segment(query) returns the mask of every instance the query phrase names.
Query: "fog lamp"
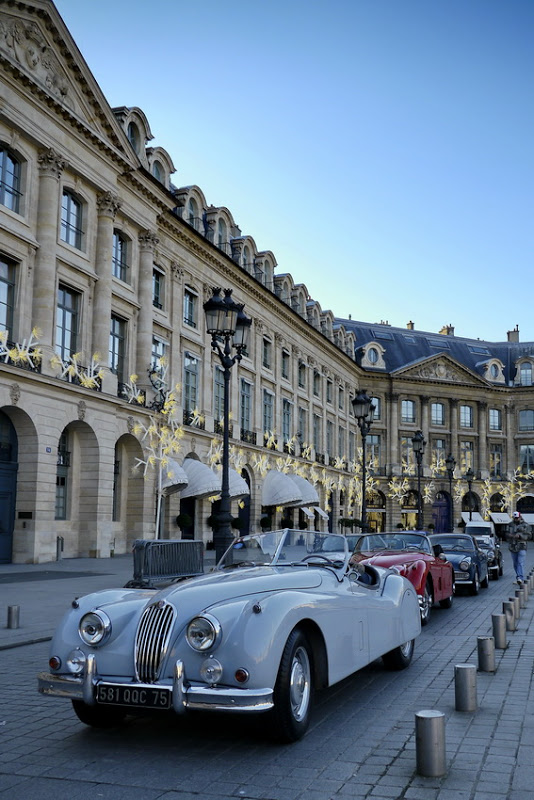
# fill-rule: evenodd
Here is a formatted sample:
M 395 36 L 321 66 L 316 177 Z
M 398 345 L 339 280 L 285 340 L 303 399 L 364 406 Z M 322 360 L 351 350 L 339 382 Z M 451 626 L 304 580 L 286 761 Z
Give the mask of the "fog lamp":
M 211 685 L 218 683 L 221 679 L 223 674 L 223 668 L 221 663 L 216 659 L 211 657 L 205 660 L 200 667 L 200 676 L 205 682 Z
M 80 674 L 84 670 L 86 661 L 86 657 L 82 650 L 77 648 L 68 654 L 66 661 L 66 666 L 69 671 L 73 674 Z

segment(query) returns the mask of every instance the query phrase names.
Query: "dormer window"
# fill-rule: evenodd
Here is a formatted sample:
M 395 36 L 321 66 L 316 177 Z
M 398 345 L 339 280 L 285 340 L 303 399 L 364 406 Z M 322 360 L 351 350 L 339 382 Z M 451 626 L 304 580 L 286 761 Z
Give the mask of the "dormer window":
M 127 133 L 128 139 L 132 147 L 137 154 L 139 154 L 140 146 L 140 136 L 139 131 L 137 125 L 133 122 L 128 123 Z
M 165 173 L 163 167 L 159 161 L 154 161 L 152 168 L 152 174 L 159 182 L 164 183 L 165 181 Z
M 523 362 L 520 366 L 520 385 L 525 386 L 532 386 L 532 364 L 529 362 Z
M 372 347 L 370 347 L 367 353 L 368 359 L 371 364 L 375 364 L 377 363 L 379 358 L 379 354 L 376 348 Z

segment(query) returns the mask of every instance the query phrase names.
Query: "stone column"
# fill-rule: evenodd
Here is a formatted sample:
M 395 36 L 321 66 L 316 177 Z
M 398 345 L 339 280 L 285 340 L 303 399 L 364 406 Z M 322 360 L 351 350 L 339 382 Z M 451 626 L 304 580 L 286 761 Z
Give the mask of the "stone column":
M 121 205 L 117 195 L 107 190 L 97 196 L 98 221 L 97 226 L 95 269 L 97 276 L 94 295 L 93 314 L 93 325 L 92 354 L 98 354 L 97 360 L 104 370 L 102 385 L 103 392 L 117 394 L 117 377 L 109 371 L 109 342 L 111 318 L 113 231 L 113 224 L 115 216 Z
M 138 385 L 146 389 L 151 387 L 147 372 L 151 361 L 153 332 L 153 304 L 152 287 L 154 256 L 159 239 L 153 231 L 145 230 L 139 234 L 140 256 L 138 292 L 139 309 L 137 331 L 137 338 L 136 373 L 138 377 Z
M 39 188 L 36 227 L 36 235 L 39 245 L 36 255 L 33 287 L 32 316 L 31 325 L 39 330 L 39 340 L 43 352 L 42 373 L 50 375 L 55 373 L 48 364 L 54 352 L 54 310 L 56 306 L 56 251 L 58 235 L 58 218 L 59 200 L 58 193 L 60 176 L 67 163 L 57 152 L 50 148 L 41 152 L 38 157 L 39 173 Z M 29 332 L 23 334 L 29 336 Z
M 461 466 L 459 456 L 458 431 L 458 399 L 450 399 L 449 402 L 450 428 L 451 435 L 450 450 L 456 462 L 458 473 L 461 473 Z
M 516 468 L 519 464 L 519 454 L 514 437 L 514 423 L 515 407 L 513 401 L 507 401 L 504 407 L 504 411 L 505 419 L 504 423 L 505 439 L 505 451 L 503 455 L 503 469 L 504 471 L 503 478 L 510 480 Z M 510 514 L 513 509 L 509 509 Z
M 426 444 L 423 456 L 422 469 L 422 476 L 430 473 L 426 466 L 431 462 L 431 457 L 432 453 L 431 448 L 431 443 L 429 437 L 429 401 L 428 397 L 420 397 L 421 415 L 421 428 Z

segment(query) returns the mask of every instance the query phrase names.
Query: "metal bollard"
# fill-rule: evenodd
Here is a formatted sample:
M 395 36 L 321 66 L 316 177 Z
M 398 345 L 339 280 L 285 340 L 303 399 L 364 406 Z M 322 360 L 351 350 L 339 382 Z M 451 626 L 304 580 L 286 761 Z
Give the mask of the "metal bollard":
M 510 597 L 509 600 L 513 602 L 515 611 L 516 626 L 517 628 L 517 622 L 520 618 L 521 614 L 520 609 L 520 603 L 519 598 L 520 597 L 516 596 L 514 597 Z
M 7 607 L 7 629 L 16 629 L 19 627 L 20 609 L 20 605 L 13 605 Z
M 506 614 L 492 614 L 492 623 L 493 635 L 496 649 L 506 649 L 507 645 L 506 632 L 507 628 L 506 623 Z
M 478 662 L 480 671 L 485 672 L 495 672 L 495 643 L 493 637 L 477 637 Z
M 56 536 L 56 561 L 58 561 L 62 559 L 62 555 L 64 547 L 64 537 L 60 536 Z
M 476 666 L 472 664 L 461 664 L 455 666 L 455 707 L 457 711 L 476 711 L 477 703 Z
M 520 607 L 525 609 L 526 605 L 526 598 L 525 591 L 523 587 L 519 590 L 519 595 Z
M 525 605 L 528 601 L 529 597 L 529 583 L 530 582 L 526 581 L 523 584 L 522 589 L 524 593 Z
M 506 627 L 507 631 L 515 631 L 517 626 L 516 624 L 515 609 L 515 603 L 512 601 L 504 601 L 502 605 L 503 609 L 503 613 L 506 618 Z
M 446 774 L 445 725 L 445 715 L 441 712 L 434 710 L 422 710 L 415 714 L 416 730 L 416 769 L 418 774 L 429 777 L 438 777 Z

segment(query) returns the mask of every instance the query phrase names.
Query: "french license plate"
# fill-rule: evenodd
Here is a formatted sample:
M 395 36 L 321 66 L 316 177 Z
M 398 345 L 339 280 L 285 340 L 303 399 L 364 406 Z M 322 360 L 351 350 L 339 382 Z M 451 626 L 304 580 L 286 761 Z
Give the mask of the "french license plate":
M 145 686 L 135 686 L 111 684 L 104 684 L 102 683 L 97 685 L 97 694 L 96 699 L 98 703 L 142 708 L 159 709 L 169 709 L 171 706 L 171 690 L 166 688 Z

